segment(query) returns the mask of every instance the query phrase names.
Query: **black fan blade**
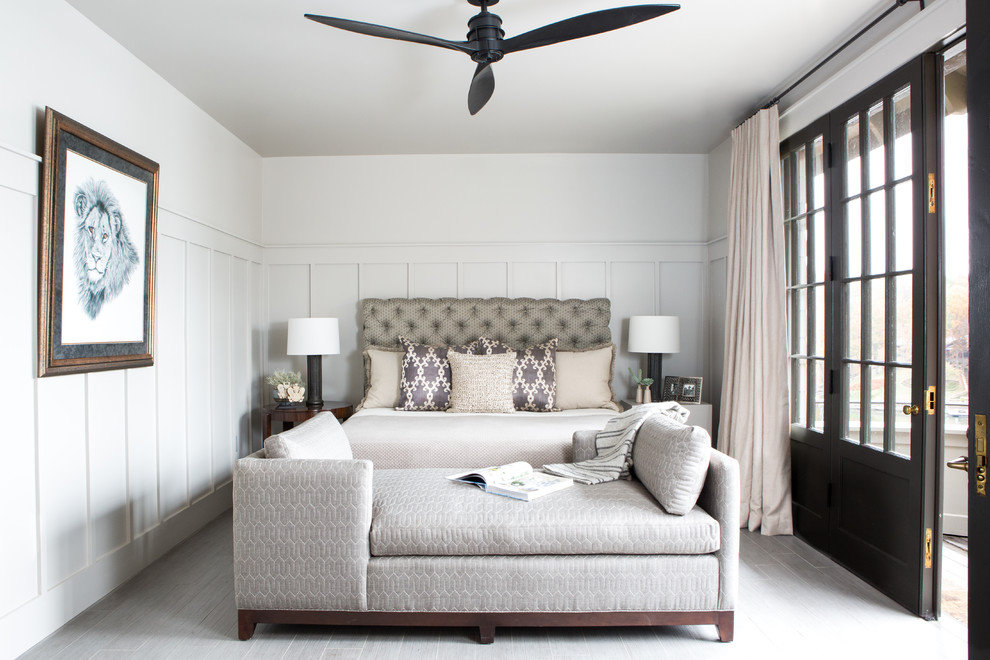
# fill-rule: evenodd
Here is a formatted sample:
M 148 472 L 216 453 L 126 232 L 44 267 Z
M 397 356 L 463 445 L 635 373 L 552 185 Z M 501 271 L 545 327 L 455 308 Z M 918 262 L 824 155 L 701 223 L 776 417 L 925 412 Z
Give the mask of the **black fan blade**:
M 617 29 L 655 18 L 679 9 L 680 5 L 642 5 L 609 9 L 577 16 L 538 28 L 509 39 L 504 40 L 502 47 L 504 54 L 553 44 L 594 35 Z
M 344 30 L 366 35 L 434 46 L 451 49 L 471 55 L 476 50 L 467 42 L 455 42 L 431 36 L 374 24 L 367 23 L 346 19 L 309 14 L 305 14 L 305 17 L 316 22 Z
M 474 115 L 484 107 L 493 94 L 495 87 L 495 81 L 493 72 L 490 63 L 485 62 L 478 65 L 470 86 L 468 97 L 468 106 L 471 115 Z

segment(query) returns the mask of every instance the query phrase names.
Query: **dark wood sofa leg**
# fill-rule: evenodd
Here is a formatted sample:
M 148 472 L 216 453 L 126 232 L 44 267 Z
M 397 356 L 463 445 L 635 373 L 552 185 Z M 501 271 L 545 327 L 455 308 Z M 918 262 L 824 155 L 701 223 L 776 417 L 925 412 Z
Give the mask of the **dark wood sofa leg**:
M 494 641 L 495 629 L 495 625 L 491 624 L 481 624 L 479 627 L 479 641 L 483 644 L 492 644 Z
M 256 628 L 256 623 L 249 612 L 244 610 L 238 610 L 238 636 L 240 640 L 249 640 L 253 635 Z
M 722 612 L 717 615 L 717 622 L 716 624 L 719 636 L 720 642 L 729 642 L 733 641 L 734 633 L 734 612 Z

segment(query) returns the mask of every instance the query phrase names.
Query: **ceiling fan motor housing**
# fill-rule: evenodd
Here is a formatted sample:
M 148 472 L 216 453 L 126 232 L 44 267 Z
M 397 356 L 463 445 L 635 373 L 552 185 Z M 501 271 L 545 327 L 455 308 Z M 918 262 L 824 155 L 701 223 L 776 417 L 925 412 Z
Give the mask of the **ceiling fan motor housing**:
M 467 35 L 467 41 L 477 43 L 477 50 L 471 54 L 472 60 L 480 64 L 496 62 L 503 58 L 502 44 L 505 32 L 501 28 L 502 21 L 500 17 L 484 9 L 468 21 L 469 31 Z

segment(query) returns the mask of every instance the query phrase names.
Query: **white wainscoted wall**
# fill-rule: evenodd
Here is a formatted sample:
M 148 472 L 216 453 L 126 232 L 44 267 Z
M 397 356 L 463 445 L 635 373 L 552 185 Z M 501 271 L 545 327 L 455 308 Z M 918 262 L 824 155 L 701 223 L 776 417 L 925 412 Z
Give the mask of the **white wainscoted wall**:
M 4 4 L 4 36 L 0 43 L 0 222 L 4 237 L 5 270 L 14 281 L 3 300 L 1 397 L 5 407 L 4 459 L 0 463 L 0 499 L 4 504 L 0 567 L 0 658 L 14 658 L 229 507 L 232 464 L 260 433 L 260 422 L 251 416 L 261 398 L 260 383 L 264 332 L 260 197 L 261 158 L 61 0 Z M 37 379 L 37 290 L 41 121 L 46 104 L 161 164 L 158 222 L 156 363 L 154 367 Z
M 612 334 L 619 351 L 613 385 L 620 398 L 632 394 L 628 368 L 645 367 L 645 356 L 626 352 L 626 331 L 630 315 L 668 314 L 681 316 L 681 353 L 663 356 L 664 374 L 710 377 L 708 306 L 708 157 L 704 155 L 553 154 L 552 155 L 388 156 L 264 159 L 264 238 L 268 295 L 267 306 L 270 332 L 266 368 L 305 369 L 305 359 L 285 356 L 286 320 L 293 316 L 324 315 L 340 318 L 341 355 L 324 358 L 324 397 L 357 402 L 362 395 L 363 367 L 359 349 L 359 300 L 369 297 L 492 297 L 611 298 Z

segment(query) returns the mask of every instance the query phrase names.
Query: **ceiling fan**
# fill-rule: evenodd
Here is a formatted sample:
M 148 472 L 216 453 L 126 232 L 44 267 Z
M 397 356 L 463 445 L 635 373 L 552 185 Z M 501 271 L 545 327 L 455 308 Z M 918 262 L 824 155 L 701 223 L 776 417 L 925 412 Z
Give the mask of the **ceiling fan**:
M 346 19 L 309 14 L 305 14 L 306 18 L 333 27 L 361 34 L 446 48 L 468 54 L 477 65 L 468 93 L 469 112 L 474 115 L 484 107 L 494 92 L 495 82 L 491 66 L 506 54 L 599 34 L 652 19 L 681 8 L 677 4 L 628 6 L 588 13 L 544 26 L 508 39 L 503 39 L 505 32 L 501 29 L 502 19 L 488 11 L 488 7 L 497 4 L 498 0 L 466 0 L 472 5 L 480 8 L 480 12 L 468 21 L 467 41 L 453 41 L 408 31 Z

